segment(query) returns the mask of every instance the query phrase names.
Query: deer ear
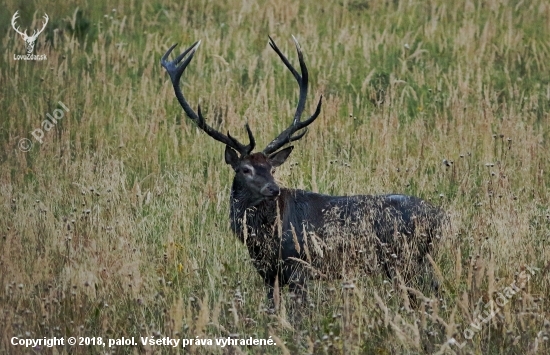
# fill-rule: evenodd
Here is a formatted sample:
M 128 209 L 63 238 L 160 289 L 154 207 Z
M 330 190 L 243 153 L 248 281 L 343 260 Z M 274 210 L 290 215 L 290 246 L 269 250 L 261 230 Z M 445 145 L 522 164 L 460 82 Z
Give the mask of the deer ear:
M 231 165 L 234 170 L 238 170 L 237 169 L 239 163 L 239 160 L 238 153 L 233 149 L 227 145 L 226 144 L 225 155 L 225 160 L 227 164 Z
M 268 159 L 271 164 L 273 167 L 277 167 L 283 164 L 286 160 L 292 151 L 294 147 L 293 146 L 289 146 L 289 147 L 274 153 L 269 156 Z

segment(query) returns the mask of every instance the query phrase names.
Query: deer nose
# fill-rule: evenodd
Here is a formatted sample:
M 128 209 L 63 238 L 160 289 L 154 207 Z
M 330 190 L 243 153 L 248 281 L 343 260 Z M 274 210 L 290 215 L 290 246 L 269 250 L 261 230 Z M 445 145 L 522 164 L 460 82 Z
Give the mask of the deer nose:
M 278 186 L 274 186 L 270 188 L 270 190 L 273 196 L 279 196 L 280 194 L 280 188 Z
M 270 197 L 274 197 L 279 196 L 280 192 L 280 188 L 277 185 L 269 184 L 262 188 L 261 193 L 265 196 Z

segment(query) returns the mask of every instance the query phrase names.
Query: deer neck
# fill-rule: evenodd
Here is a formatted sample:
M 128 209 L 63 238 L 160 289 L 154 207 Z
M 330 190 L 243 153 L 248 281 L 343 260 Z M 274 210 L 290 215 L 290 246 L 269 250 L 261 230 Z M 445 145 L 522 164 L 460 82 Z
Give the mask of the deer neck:
M 240 239 L 244 241 L 244 224 L 246 223 L 248 233 L 263 234 L 264 232 L 271 231 L 277 219 L 277 199 L 267 199 L 259 200 L 250 195 L 245 186 L 235 179 L 232 186 L 231 193 L 230 209 L 231 227 Z

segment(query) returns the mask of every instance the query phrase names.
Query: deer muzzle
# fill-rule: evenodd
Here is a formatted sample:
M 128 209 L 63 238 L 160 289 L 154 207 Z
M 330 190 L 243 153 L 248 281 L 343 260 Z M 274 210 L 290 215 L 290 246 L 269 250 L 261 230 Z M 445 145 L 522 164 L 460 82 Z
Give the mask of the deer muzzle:
M 264 186 L 260 191 L 263 196 L 272 198 L 276 197 L 280 195 L 280 188 L 276 184 L 270 183 L 265 185 Z

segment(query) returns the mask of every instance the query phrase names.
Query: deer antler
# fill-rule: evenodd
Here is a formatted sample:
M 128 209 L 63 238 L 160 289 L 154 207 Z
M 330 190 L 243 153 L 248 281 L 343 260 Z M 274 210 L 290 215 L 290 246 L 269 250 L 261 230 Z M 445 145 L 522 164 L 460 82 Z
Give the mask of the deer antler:
M 14 15 L 13 15 L 11 23 L 15 31 L 22 36 L 26 40 L 28 39 L 33 40 L 37 38 L 40 33 L 42 33 L 46 26 L 49 20 L 49 18 L 47 14 L 46 14 L 42 17 L 46 20 L 45 21 L 41 30 L 38 31 L 34 30 L 32 35 L 30 36 L 27 35 L 27 31 L 26 29 L 23 33 L 19 30 L 19 26 L 16 27 L 16 20 L 19 18 L 18 9 Z
M 270 45 L 293 75 L 298 83 L 300 91 L 299 99 L 294 117 L 291 125 L 276 137 L 273 141 L 269 143 L 263 151 L 264 154 L 268 155 L 276 151 L 286 144 L 299 139 L 303 137 L 307 131 L 306 127 L 316 119 L 320 113 L 322 102 L 322 95 L 320 98 L 315 111 L 306 121 L 300 121 L 303 111 L 304 111 L 308 88 L 308 71 L 305 63 L 303 59 L 303 55 L 299 44 L 296 38 L 292 36 L 298 55 L 300 65 L 301 75 L 300 75 L 278 48 L 272 38 L 269 36 L 269 43 Z M 295 135 L 293 134 L 303 129 L 303 131 Z
M 28 36 L 26 33 L 26 29 L 24 33 L 23 33 L 19 31 L 19 26 L 16 27 L 16 20 L 19 18 L 18 9 L 14 15 L 13 15 L 11 23 L 14 30 L 19 34 L 25 38 L 29 37 Z
M 36 34 L 36 30 L 34 30 L 32 35 L 31 37 L 32 39 L 36 39 L 40 33 L 42 33 L 46 26 L 49 20 L 49 18 L 47 14 L 46 14 L 42 17 L 46 20 L 45 21 L 43 25 L 42 29 L 40 29 Z
M 188 117 L 196 123 L 198 127 L 214 139 L 227 145 L 234 149 L 242 155 L 247 155 L 251 153 L 255 146 L 255 140 L 247 122 L 245 126 L 247 131 L 250 143 L 246 146 L 233 137 L 229 133 L 225 135 L 217 131 L 207 124 L 201 112 L 200 105 L 198 107 L 198 114 L 192 109 L 184 97 L 179 84 L 181 77 L 187 66 L 191 61 L 196 51 L 200 44 L 199 40 L 188 48 L 173 61 L 167 61 L 170 54 L 177 44 L 173 45 L 163 56 L 161 60 L 161 64 L 167 71 L 171 79 L 177 99 Z M 187 58 L 180 65 L 180 63 L 187 55 Z

